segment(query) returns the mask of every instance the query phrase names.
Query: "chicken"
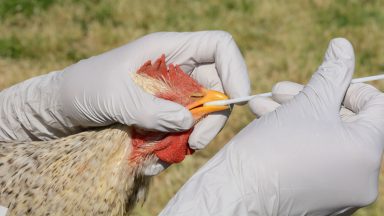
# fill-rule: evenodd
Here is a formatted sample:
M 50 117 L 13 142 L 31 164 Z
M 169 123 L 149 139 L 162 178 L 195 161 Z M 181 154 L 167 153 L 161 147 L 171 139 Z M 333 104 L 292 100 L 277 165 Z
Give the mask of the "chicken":
M 87 131 L 59 139 L 48 141 L 24 142 L 0 142 L 0 205 L 8 207 L 8 215 L 123 215 L 129 213 L 137 202 L 144 199 L 150 182 L 150 177 L 144 175 L 145 168 L 157 162 L 158 158 L 168 163 L 177 163 L 183 160 L 185 156 L 194 152 L 188 146 L 188 139 L 193 129 L 178 133 L 165 133 L 150 131 L 119 124 L 108 127 Z M 181 104 L 190 110 L 196 122 L 209 113 L 226 109 L 228 106 L 206 107 L 202 106 L 205 102 L 227 98 L 223 93 L 205 89 L 194 80 L 183 72 L 180 67 L 171 64 L 167 68 L 164 55 L 153 64 L 149 61 L 142 66 L 137 72 L 132 75 L 133 80 L 147 92 L 161 98 Z

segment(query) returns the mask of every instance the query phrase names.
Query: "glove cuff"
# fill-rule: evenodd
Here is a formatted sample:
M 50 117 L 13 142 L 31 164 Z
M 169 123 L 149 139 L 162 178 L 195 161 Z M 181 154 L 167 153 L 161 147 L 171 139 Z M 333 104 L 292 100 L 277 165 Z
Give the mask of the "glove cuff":
M 1 103 L 0 108 L 0 139 L 5 140 L 18 140 L 22 141 L 39 140 L 47 140 L 70 134 L 70 131 L 74 130 L 73 125 L 69 125 L 69 123 L 62 114 L 62 109 L 58 102 L 60 94 L 59 87 L 60 89 L 61 71 L 55 71 L 48 74 L 36 77 L 30 79 L 10 87 L 0 92 L 0 99 Z

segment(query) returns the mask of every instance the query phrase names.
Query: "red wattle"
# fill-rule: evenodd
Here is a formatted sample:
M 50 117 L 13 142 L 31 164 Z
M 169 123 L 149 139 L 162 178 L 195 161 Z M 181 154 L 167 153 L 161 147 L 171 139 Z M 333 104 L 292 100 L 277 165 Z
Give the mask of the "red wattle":
M 132 142 L 133 150 L 130 159 L 131 161 L 135 161 L 139 160 L 145 156 L 153 153 L 160 159 L 165 162 L 171 164 L 180 162 L 184 159 L 186 155 L 190 155 L 194 153 L 194 150 L 189 147 L 188 140 L 191 133 L 193 129 L 184 132 L 176 133 L 163 133 L 159 132 L 139 131 L 133 128 L 132 133 Z
M 184 160 L 185 156 L 188 155 L 193 154 L 194 150 L 189 147 L 188 143 L 188 139 L 190 135 L 190 131 L 189 133 L 185 133 L 174 136 L 171 135 L 160 142 L 167 147 L 163 148 L 154 151 L 155 155 L 160 159 L 165 162 L 170 164 L 174 163 L 178 163 Z

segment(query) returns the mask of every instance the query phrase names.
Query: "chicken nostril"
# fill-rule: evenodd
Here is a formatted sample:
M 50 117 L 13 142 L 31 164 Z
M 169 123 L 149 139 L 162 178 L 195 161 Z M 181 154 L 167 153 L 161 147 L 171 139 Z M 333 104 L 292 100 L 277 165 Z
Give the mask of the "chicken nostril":
M 189 97 L 196 98 L 200 98 L 204 97 L 204 94 L 200 93 L 194 93 Z

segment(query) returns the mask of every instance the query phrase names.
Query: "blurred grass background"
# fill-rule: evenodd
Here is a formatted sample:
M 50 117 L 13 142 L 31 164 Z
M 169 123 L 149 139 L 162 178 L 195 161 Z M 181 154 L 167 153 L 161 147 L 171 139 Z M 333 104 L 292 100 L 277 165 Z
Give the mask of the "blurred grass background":
M 273 0 L 258 1 L 244 0 L 198 0 L 194 1 L 182 0 L 159 1 L 155 0 L 82 0 L 0 0 L 0 90 L 11 85 L 34 76 L 61 69 L 80 60 L 103 52 L 126 43 L 145 34 L 160 31 L 191 31 L 220 29 L 230 32 L 237 42 L 246 60 L 252 82 L 253 93 L 268 92 L 276 81 L 287 80 L 305 83 L 321 62 L 323 54 L 330 39 L 334 37 L 346 37 L 353 43 L 356 54 L 356 77 L 376 74 L 384 69 L 384 1 L 364 0 L 336 0 L 299 0 L 295 1 Z M 254 118 L 246 107 L 236 107 L 226 127 L 206 150 L 199 152 L 192 157 L 187 158 L 182 164 L 174 165 L 165 172 L 155 178 L 148 198 L 144 205 L 136 208 L 133 215 L 156 215 L 187 179 L 225 144 L 229 139 Z M 359 211 L 355 215 L 384 215 L 384 179 L 382 175 L 380 183 L 380 194 L 376 203 Z M 376 86 L 384 90 L 383 83 L 375 82 Z

